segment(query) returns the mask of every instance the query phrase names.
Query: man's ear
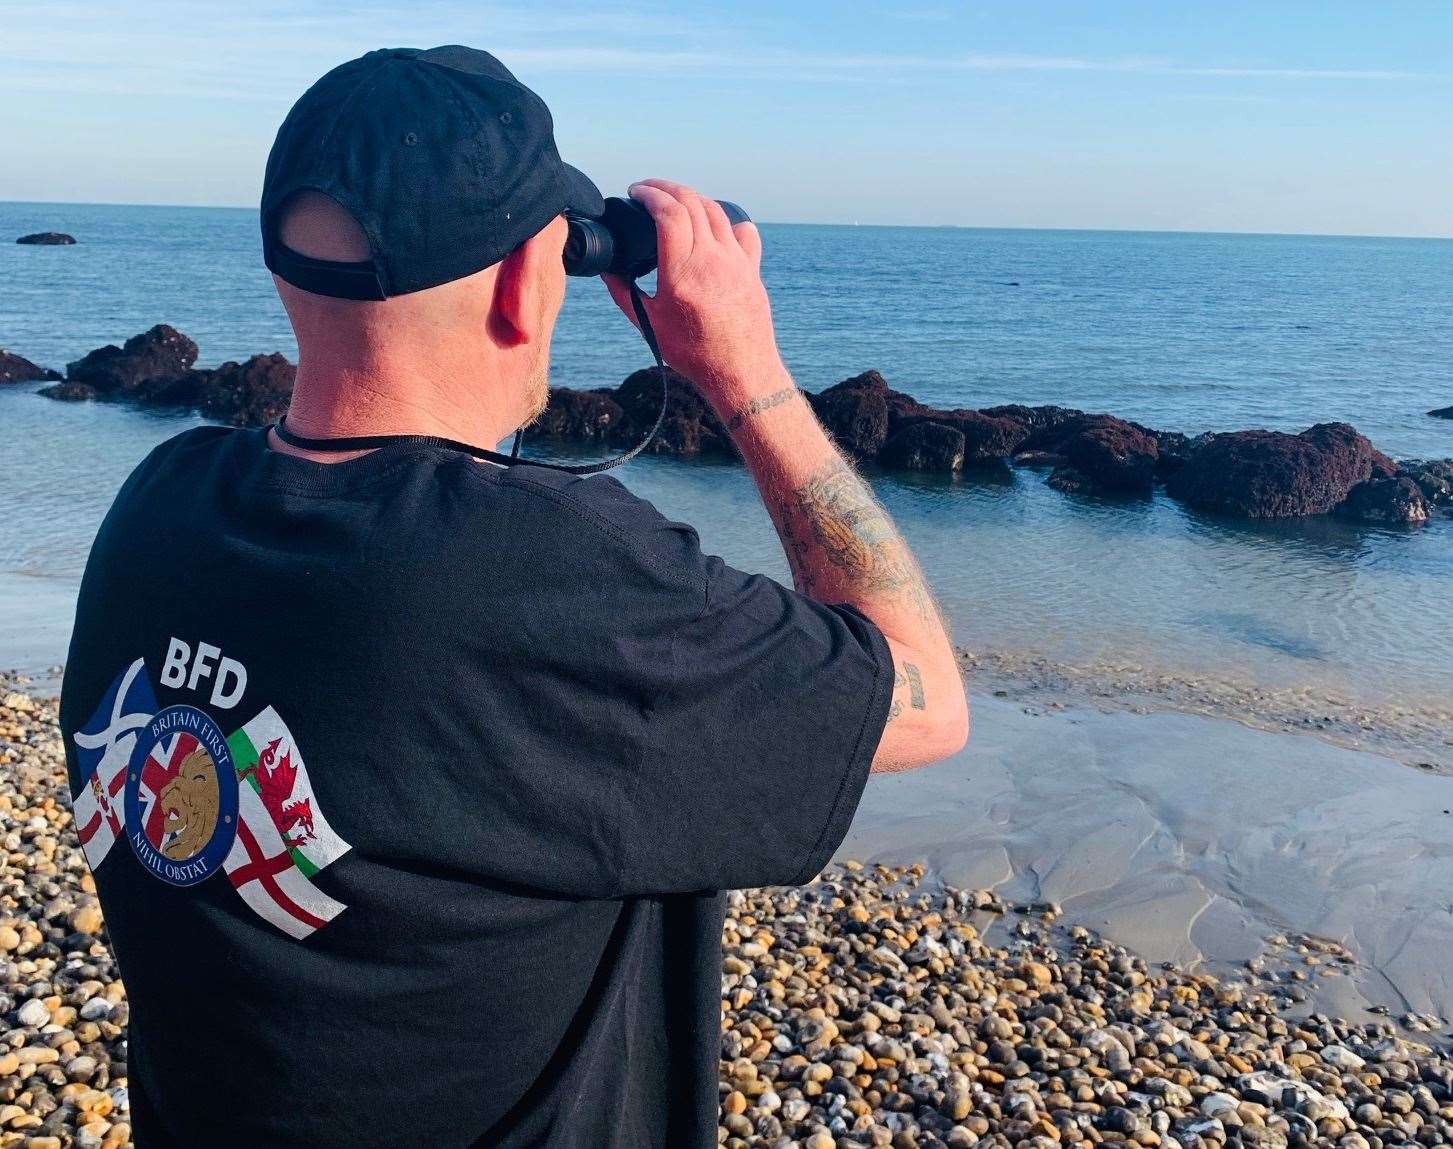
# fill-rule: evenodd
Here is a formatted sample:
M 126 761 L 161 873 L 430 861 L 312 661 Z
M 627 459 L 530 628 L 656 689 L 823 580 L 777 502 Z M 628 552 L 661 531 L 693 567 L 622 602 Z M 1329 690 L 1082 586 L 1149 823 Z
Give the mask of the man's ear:
M 561 264 L 564 238 L 558 219 L 524 242 L 501 261 L 496 279 L 494 301 L 490 319 L 491 334 L 500 345 L 513 347 L 535 342 L 547 335 L 548 317 L 552 312 L 546 305 L 546 295 L 551 289 Z

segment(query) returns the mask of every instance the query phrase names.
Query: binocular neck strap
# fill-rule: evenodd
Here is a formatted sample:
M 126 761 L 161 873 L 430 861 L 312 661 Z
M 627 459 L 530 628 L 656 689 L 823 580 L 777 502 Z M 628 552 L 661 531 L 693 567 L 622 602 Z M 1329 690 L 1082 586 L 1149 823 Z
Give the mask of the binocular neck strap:
M 282 442 L 299 449 L 323 452 L 344 452 L 373 449 L 400 443 L 457 450 L 505 466 L 523 462 L 518 458 L 524 427 L 516 430 L 510 455 L 440 436 L 417 434 L 382 434 L 342 437 L 314 438 L 297 435 L 286 427 L 285 419 L 279 419 L 271 428 Z M 661 383 L 661 405 L 654 425 L 642 440 L 624 454 L 597 463 L 574 465 L 530 461 L 530 465 L 581 475 L 599 473 L 616 467 L 634 458 L 647 447 L 659 431 L 665 419 L 669 395 L 667 371 L 637 283 L 633 279 L 629 285 L 632 304 L 639 329 L 653 356 Z

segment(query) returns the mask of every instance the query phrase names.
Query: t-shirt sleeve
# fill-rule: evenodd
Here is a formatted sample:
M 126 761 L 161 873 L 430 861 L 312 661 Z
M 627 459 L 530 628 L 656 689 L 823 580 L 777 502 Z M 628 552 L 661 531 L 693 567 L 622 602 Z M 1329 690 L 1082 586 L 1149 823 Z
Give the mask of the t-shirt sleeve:
M 603 621 L 623 662 L 620 684 L 642 714 L 617 809 L 620 893 L 643 896 L 805 882 L 821 870 L 844 839 L 858 804 L 888 715 L 894 674 L 886 640 L 875 624 L 849 604 L 824 605 L 760 574 L 748 574 L 702 552 L 695 529 L 667 519 L 612 479 L 597 477 L 565 488 L 592 543 L 607 548 L 615 567 L 600 590 Z

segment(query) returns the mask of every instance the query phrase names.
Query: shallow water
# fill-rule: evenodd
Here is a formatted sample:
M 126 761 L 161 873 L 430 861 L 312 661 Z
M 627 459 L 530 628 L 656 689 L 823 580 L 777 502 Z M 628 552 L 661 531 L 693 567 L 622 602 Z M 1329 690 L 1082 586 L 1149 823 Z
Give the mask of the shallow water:
M 785 354 L 805 387 L 817 388 L 875 366 L 895 385 L 939 406 L 1054 401 L 1193 432 L 1256 425 L 1296 429 L 1331 417 L 1351 420 L 1393 455 L 1453 456 L 1453 425 L 1421 414 L 1453 400 L 1453 241 L 768 226 L 766 268 Z M 1168 499 L 1122 500 L 1063 495 L 1046 487 L 1042 471 L 948 479 L 876 475 L 880 495 L 911 539 L 963 642 L 980 649 L 1032 651 L 1080 664 L 1108 661 L 1276 685 L 1324 684 L 1359 699 L 1450 699 L 1453 689 L 1453 519 L 1413 533 L 1358 527 L 1328 519 L 1243 525 L 1190 512 Z M 239 210 L 0 204 L 0 239 L 48 227 L 77 233 L 80 245 L 53 250 L 0 243 L 0 344 L 52 366 L 166 320 L 197 339 L 203 364 L 295 346 L 259 260 L 254 216 Z M 7 511 L 0 519 L 0 664 L 39 667 L 63 657 L 70 602 L 93 530 L 126 472 L 154 444 L 197 420 L 105 405 L 52 403 L 19 386 L 0 391 L 0 453 Z M 741 566 L 787 576 L 770 524 L 744 474 L 730 465 L 647 458 L 618 473 L 630 487 L 701 530 L 704 545 Z M 644 360 L 644 350 L 595 283 L 573 283 L 555 346 L 555 383 L 574 386 L 611 385 Z

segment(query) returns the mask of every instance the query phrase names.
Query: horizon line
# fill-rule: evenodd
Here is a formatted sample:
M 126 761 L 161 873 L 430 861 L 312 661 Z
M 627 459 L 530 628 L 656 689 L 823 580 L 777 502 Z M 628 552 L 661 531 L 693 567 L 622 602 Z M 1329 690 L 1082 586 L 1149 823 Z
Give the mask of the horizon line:
M 1374 239 L 1453 241 L 1453 233 L 1425 234 L 1353 232 L 1279 231 L 1228 228 L 1216 229 L 1133 227 L 1120 226 L 1004 225 L 945 223 L 870 223 L 803 220 L 755 219 L 755 223 L 768 226 L 800 226 L 858 228 L 893 228 L 927 230 L 948 230 L 1054 232 L 1171 235 L 1211 235 L 1277 238 Z M 74 200 L 37 200 L 0 198 L 0 206 L 156 208 L 174 210 L 213 210 L 258 212 L 258 208 L 252 205 Z

